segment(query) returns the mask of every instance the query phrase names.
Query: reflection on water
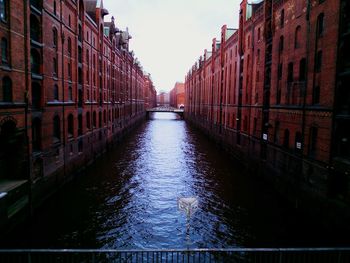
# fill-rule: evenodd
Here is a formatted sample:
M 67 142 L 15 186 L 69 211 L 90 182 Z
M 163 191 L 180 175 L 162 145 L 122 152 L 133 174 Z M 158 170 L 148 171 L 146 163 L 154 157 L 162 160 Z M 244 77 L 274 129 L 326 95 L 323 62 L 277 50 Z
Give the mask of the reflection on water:
M 194 130 L 172 113 L 156 113 L 151 120 L 145 123 L 112 152 L 108 153 L 88 170 L 86 175 L 77 179 L 46 204 L 31 222 L 25 225 L 15 233 L 11 234 L 5 245 L 14 247 L 103 248 L 131 248 L 136 249 L 149 248 L 200 248 L 205 247 L 214 248 L 241 246 L 288 246 L 319 245 L 323 242 L 306 222 L 301 223 L 279 199 L 269 187 L 243 172 L 242 168 L 219 150 L 205 137 Z M 198 197 L 198 209 L 189 220 L 188 239 L 186 233 L 186 215 L 178 210 L 177 203 L 178 197 Z

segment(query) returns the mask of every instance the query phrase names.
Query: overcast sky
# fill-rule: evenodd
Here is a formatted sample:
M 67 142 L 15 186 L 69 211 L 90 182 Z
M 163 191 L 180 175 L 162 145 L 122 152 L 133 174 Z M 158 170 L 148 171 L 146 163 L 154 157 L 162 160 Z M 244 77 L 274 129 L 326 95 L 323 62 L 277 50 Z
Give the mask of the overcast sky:
M 229 27 L 233 28 L 237 28 L 238 23 L 239 7 L 240 0 L 104 0 L 104 6 L 115 19 L 118 28 L 121 29 L 129 28 L 129 31 L 132 36 L 130 47 L 135 52 L 135 56 L 139 59 L 145 71 L 151 73 L 154 84 L 158 91 L 163 90 L 168 91 L 172 89 L 177 81 L 183 82 L 186 74 L 190 68 L 203 53 L 205 48 L 210 49 L 212 38 L 220 36 L 221 26 L 225 24 Z M 110 15 L 105 19 L 110 21 Z

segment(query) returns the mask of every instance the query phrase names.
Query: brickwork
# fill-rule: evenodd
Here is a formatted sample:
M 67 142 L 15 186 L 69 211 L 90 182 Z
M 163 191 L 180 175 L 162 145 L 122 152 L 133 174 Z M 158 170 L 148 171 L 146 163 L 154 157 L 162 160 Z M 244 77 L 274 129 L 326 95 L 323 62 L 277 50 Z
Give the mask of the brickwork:
M 145 108 L 155 106 L 155 90 L 150 76 L 144 73 L 140 64 L 134 57 L 128 46 L 130 37 L 127 31 L 122 31 L 117 28 L 113 17 L 108 23 L 103 17 L 109 12 L 103 7 L 103 1 L 83 0 L 54 1 L 35 1 L 5 0 L 1 9 L 0 34 L 1 45 L 0 90 L 0 180 L 24 179 L 32 181 L 33 200 L 38 202 L 53 189 L 66 182 L 71 175 L 92 161 L 112 144 L 118 141 L 129 128 L 145 117 Z M 13 169 L 16 165 L 22 169 Z
M 349 172 L 350 149 L 348 141 L 349 137 L 339 129 L 350 131 L 348 119 L 350 100 L 340 99 L 338 94 L 349 95 L 342 86 L 344 81 L 338 76 L 347 76 L 348 66 L 343 67 L 344 72 L 339 74 L 339 57 L 344 57 L 339 51 L 348 41 L 346 37 L 349 30 L 349 5 L 344 1 L 265 0 L 258 4 L 250 5 L 244 0 L 240 5 L 239 28 L 235 30 L 222 26 L 220 42 L 214 39 L 211 52 L 205 50 L 203 55 L 194 65 L 185 78 L 185 117 L 200 127 L 218 140 L 238 158 L 264 173 L 279 187 L 282 193 L 286 187 L 293 189 L 304 188 L 308 194 L 316 193 L 327 200 L 337 198 L 350 203 Z M 302 198 L 296 192 L 290 190 L 285 193 L 293 201 Z M 342 110 L 335 111 L 338 117 L 334 116 L 334 110 L 338 109 L 337 99 L 342 102 Z M 347 52 L 342 65 L 349 65 L 350 57 Z M 345 35 L 339 35 L 339 30 L 343 30 Z

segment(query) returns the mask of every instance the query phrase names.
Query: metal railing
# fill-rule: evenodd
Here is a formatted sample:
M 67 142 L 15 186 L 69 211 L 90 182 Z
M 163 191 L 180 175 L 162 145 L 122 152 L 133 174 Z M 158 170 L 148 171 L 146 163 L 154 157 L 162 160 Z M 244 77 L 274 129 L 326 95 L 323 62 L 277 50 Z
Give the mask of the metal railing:
M 178 249 L 160 250 L 107 250 L 73 249 L 16 249 L 8 250 L 0 249 L 0 263 L 17 262 L 26 262 L 30 263 L 43 262 L 58 262 L 62 263 L 81 262 L 87 263 L 104 262 L 114 262 L 118 263 L 125 262 L 155 262 L 159 263 L 164 262 L 205 262 L 225 262 L 274 263 L 350 263 L 350 248 L 233 248 L 231 249 L 194 249 L 182 250 Z

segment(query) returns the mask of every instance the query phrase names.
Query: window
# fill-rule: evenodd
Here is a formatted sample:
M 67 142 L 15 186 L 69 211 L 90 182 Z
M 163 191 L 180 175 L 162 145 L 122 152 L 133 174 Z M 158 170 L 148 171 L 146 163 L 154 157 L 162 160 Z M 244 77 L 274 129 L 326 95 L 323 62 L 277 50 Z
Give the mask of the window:
M 32 73 L 36 74 L 40 74 L 40 70 L 41 60 L 40 54 L 36 49 L 32 49 L 31 52 L 31 69 Z
M 59 99 L 59 92 L 58 85 L 54 85 L 54 91 L 53 89 L 54 96 L 54 100 L 58 101 Z
M 13 97 L 12 96 L 12 80 L 8 77 L 4 77 L 2 81 L 2 90 L 3 88 L 2 94 L 3 98 L 1 99 L 5 102 L 12 102 Z
M 293 70 L 294 66 L 292 62 L 288 64 L 288 77 L 287 81 L 289 82 L 293 82 L 293 78 L 294 78 L 293 74 Z
M 309 143 L 308 152 L 310 157 L 315 157 L 316 153 L 316 149 L 317 139 L 318 129 L 316 127 L 312 127 L 310 128 Z
M 283 71 L 283 65 L 281 62 L 278 67 L 278 80 L 281 80 L 282 79 Z
M 282 53 L 284 49 L 284 37 L 282 36 L 280 37 L 279 46 L 279 52 Z
M 82 128 L 83 124 L 81 123 L 83 123 L 82 118 L 82 114 L 79 114 L 78 117 L 78 136 L 81 136 L 83 132 Z
M 288 148 L 289 148 L 289 130 L 287 129 L 286 128 L 284 132 L 283 147 Z
M 67 41 L 68 49 L 68 54 L 71 59 L 72 53 L 72 46 L 71 39 L 69 36 Z
M 296 28 L 295 35 L 295 44 L 294 42 L 295 49 L 299 48 L 300 47 L 301 35 L 301 26 L 299 26 Z
M 72 78 L 72 66 L 71 62 L 68 62 L 67 69 L 68 67 L 68 76 L 71 81 Z
M 53 45 L 56 50 L 58 49 L 58 36 L 57 29 L 55 28 L 53 28 Z
M 259 26 L 258 31 L 258 42 L 260 40 L 261 36 L 261 28 Z
M 317 25 L 316 29 L 317 37 L 319 37 L 323 36 L 324 32 L 324 14 L 322 13 L 318 16 L 317 21 Z
M 93 115 L 93 128 L 96 128 L 96 122 L 97 124 L 96 119 L 96 113 L 94 110 Z
M 71 113 L 68 117 L 68 137 L 73 137 L 74 133 L 74 119 L 72 114 Z
M 304 58 L 300 61 L 299 68 L 299 81 L 305 81 L 306 79 L 306 59 Z
M 87 112 L 86 115 L 86 126 L 88 130 L 91 128 L 90 112 Z
M 280 27 L 283 28 L 284 27 L 285 13 L 284 9 L 282 9 L 280 16 Z
M 56 75 L 57 77 L 58 73 L 58 64 L 56 56 L 54 59 L 53 57 L 53 71 L 54 75 Z
M 69 86 L 68 91 L 68 98 L 71 102 L 73 99 L 73 93 L 72 88 L 73 87 Z
M 41 149 L 41 121 L 39 118 L 35 118 L 32 123 L 32 143 L 33 151 L 40 151 Z
M 60 142 L 61 140 L 60 122 L 60 120 L 59 116 L 55 116 L 53 120 L 53 133 L 54 143 Z
M 317 73 L 321 72 L 322 64 L 322 50 L 321 50 L 317 52 L 315 59 L 315 72 L 319 72 Z
M 260 49 L 258 49 L 257 52 L 257 62 L 259 65 L 260 61 Z
M 3 22 L 7 22 L 8 18 L 8 12 L 7 14 L 8 6 L 8 0 L 0 0 L 0 18 Z
M 33 84 L 32 82 L 32 108 L 39 109 L 41 106 L 41 87 L 39 83 L 34 82 Z
M 55 16 L 57 13 L 57 5 L 55 0 L 53 4 L 53 10 Z
M 30 15 L 30 35 L 31 39 L 37 42 L 40 42 L 41 31 L 40 28 L 40 24 L 36 16 L 32 15 Z
M 82 49 L 79 45 L 78 50 L 78 62 L 81 63 L 82 63 Z
M 68 26 L 71 27 L 71 16 L 69 14 L 68 19 Z
M 1 43 L 1 57 L 2 55 L 1 59 L 3 64 L 8 64 L 9 60 L 8 62 L 8 42 L 6 38 L 2 38 Z

